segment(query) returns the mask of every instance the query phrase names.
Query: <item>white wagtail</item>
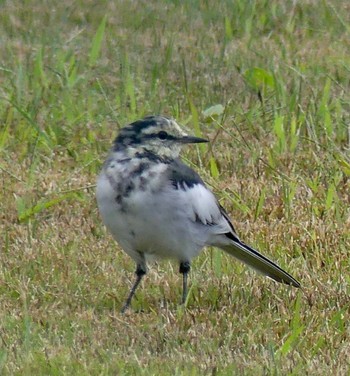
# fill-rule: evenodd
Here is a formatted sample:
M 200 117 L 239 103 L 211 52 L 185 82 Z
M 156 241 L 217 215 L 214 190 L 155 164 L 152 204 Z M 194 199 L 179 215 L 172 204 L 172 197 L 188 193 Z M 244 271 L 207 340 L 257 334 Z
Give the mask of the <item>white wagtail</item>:
M 204 139 L 187 135 L 173 119 L 160 116 L 148 116 L 121 129 L 98 178 L 97 187 L 97 201 L 102 220 L 117 242 L 136 263 L 136 280 L 122 309 L 122 313 L 128 308 L 142 278 L 147 272 L 146 261 L 155 257 L 176 259 L 180 263 L 179 272 L 183 274 L 183 287 L 182 302 L 185 303 L 187 295 L 187 276 L 190 270 L 190 261 L 206 246 L 214 246 L 220 248 L 261 273 L 279 282 L 299 287 L 299 282 L 273 262 L 240 240 L 225 211 L 197 173 L 178 159 L 182 145 L 209 142 Z

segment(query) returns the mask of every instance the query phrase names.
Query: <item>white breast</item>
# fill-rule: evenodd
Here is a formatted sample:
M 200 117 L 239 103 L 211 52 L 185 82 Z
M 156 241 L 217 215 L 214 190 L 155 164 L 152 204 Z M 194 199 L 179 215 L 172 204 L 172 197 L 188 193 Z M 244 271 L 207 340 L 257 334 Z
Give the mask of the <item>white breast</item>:
M 204 246 L 211 243 L 210 239 L 213 235 L 230 231 L 228 224 L 223 218 L 214 195 L 202 184 L 196 184 L 190 187 L 176 189 L 172 184 L 159 178 L 163 173 L 167 166 L 162 164 L 156 164 L 148 172 L 153 176 L 145 190 L 135 189 L 118 204 L 116 200 L 118 193 L 113 186 L 113 182 L 103 171 L 99 177 L 97 184 L 97 201 L 103 221 L 113 236 L 125 251 L 138 262 L 139 252 L 160 257 L 173 258 L 183 261 L 190 260 L 199 253 Z

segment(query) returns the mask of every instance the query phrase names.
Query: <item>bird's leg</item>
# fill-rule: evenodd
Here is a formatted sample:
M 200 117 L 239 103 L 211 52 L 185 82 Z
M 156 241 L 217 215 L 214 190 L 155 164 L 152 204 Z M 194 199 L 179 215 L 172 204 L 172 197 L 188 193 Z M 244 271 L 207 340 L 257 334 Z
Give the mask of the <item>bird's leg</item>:
M 185 304 L 187 296 L 188 291 L 187 284 L 187 280 L 188 274 L 190 270 L 190 262 L 186 261 L 184 262 L 180 262 L 179 272 L 183 274 L 183 289 L 182 300 L 182 304 Z
M 145 269 L 142 265 L 138 264 L 136 270 L 135 275 L 136 273 L 136 279 L 131 289 L 127 299 L 124 305 L 121 310 L 122 315 L 127 310 L 130 305 L 132 299 L 134 295 L 137 288 L 141 281 L 143 276 L 146 274 L 146 270 Z

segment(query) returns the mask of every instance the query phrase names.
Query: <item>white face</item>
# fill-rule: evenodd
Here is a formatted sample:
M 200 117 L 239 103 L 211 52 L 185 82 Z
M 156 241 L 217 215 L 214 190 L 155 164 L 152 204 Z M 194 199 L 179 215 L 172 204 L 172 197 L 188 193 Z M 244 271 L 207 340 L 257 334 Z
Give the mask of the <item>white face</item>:
M 179 140 L 187 135 L 176 122 L 175 120 L 159 116 L 155 117 L 149 117 L 131 124 L 128 126 L 122 129 L 116 141 L 116 145 L 121 144 L 130 155 L 138 152 L 149 151 L 161 156 L 174 158 L 178 157 L 181 150 L 182 144 Z

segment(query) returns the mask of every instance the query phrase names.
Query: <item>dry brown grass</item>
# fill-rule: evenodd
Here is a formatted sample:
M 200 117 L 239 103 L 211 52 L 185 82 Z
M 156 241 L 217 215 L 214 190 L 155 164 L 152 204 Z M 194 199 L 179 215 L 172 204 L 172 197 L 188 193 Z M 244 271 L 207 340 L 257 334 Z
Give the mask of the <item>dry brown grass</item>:
M 349 143 L 349 15 L 346 1 L 326 2 L 219 2 L 163 2 L 58 2 L 54 5 L 37 0 L 20 6 L 12 2 L 1 3 L 0 32 L 2 42 L 0 128 L 0 373 L 9 375 L 124 374 L 202 374 L 345 375 L 349 373 L 350 334 L 349 319 L 349 236 L 350 232 L 349 191 L 350 162 L 348 157 Z M 119 126 L 149 113 L 164 113 L 175 117 L 190 128 L 196 126 L 195 115 L 215 104 L 225 105 L 225 115 L 207 123 L 200 115 L 200 131 L 214 141 L 208 150 L 188 151 L 186 157 L 200 172 L 228 210 L 241 237 L 264 252 L 301 281 L 303 288 L 299 291 L 266 280 L 217 250 L 207 250 L 194 261 L 188 308 L 179 307 L 181 283 L 176 264 L 165 262 L 154 265 L 139 291 L 131 309 L 124 317 L 118 313 L 133 278 L 134 263 L 123 253 L 104 230 L 97 212 L 93 187 L 101 162 Z M 260 88 L 260 97 L 247 75 L 255 66 L 274 78 L 272 86 Z M 97 62 L 89 64 L 93 39 L 105 13 L 107 21 Z M 276 126 L 279 116 L 283 116 L 283 133 Z

